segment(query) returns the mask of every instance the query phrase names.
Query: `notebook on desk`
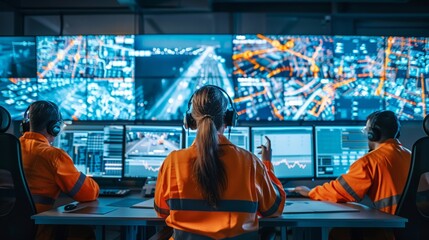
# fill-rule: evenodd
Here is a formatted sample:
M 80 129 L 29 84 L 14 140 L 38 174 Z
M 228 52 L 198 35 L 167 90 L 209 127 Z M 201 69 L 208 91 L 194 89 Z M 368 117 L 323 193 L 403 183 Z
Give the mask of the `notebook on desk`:
M 297 201 L 289 200 L 291 201 L 286 200 L 285 206 L 283 212 L 283 213 L 287 214 L 302 213 L 324 213 L 347 212 L 358 212 L 359 210 L 351 207 L 344 204 L 322 201 Z
M 133 208 L 154 208 L 154 198 L 150 198 L 150 199 L 140 202 L 131 206 Z

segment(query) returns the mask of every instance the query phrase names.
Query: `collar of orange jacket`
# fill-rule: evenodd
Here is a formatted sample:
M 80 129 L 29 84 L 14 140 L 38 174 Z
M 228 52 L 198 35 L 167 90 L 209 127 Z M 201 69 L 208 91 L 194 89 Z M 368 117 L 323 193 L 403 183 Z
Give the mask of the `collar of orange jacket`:
M 388 139 L 385 141 L 381 143 L 380 143 L 378 148 L 382 147 L 381 146 L 389 144 L 402 145 L 398 139 L 394 138 L 389 138 L 391 139 Z
M 48 139 L 43 135 L 39 133 L 35 132 L 25 132 L 23 136 L 21 137 L 27 139 L 31 139 L 47 143 L 48 144 L 49 144 Z

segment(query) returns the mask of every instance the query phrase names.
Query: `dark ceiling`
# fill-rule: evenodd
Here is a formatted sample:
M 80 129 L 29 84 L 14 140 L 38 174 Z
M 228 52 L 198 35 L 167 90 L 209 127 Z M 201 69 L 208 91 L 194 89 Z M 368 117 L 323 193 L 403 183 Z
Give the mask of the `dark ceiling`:
M 18 12 L 22 14 L 56 14 L 61 13 L 65 14 L 70 13 L 123 13 L 146 12 L 161 12 L 165 13 L 172 12 L 268 12 L 299 13 L 327 14 L 338 13 L 352 14 L 369 13 L 396 14 L 425 14 L 429 13 L 429 0 L 265 0 L 161 0 L 60 0 L 0 0 L 0 9 L 3 11 L 11 11 Z

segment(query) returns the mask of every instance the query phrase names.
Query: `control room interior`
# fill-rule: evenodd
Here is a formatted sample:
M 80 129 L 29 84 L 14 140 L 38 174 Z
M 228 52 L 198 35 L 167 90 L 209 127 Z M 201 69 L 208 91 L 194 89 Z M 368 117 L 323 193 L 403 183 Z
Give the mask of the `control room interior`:
M 239 114 L 238 126 L 231 130 L 230 137 L 233 142 L 256 154 L 258 146 L 264 143 L 263 135 L 273 136 L 273 164 L 286 188 L 302 185 L 312 187 L 336 178 L 358 158 L 366 153 L 366 138 L 360 135 L 369 113 L 379 110 L 392 110 L 398 115 L 401 125 L 399 141 L 410 150 L 417 140 L 426 136 L 421 125 L 429 107 L 429 2 L 425 0 L 214 0 L 37 0 L 0 0 L 0 105 L 6 107 L 12 116 L 13 122 L 8 132 L 20 137 L 19 126 L 26 108 L 33 100 L 50 99 L 59 105 L 67 125 L 54 144 L 72 155 L 78 169 L 92 175 L 102 188 L 122 187 L 152 195 L 153 188 L 142 188 L 145 182 L 156 177 L 159 166 L 169 151 L 188 147 L 195 137 L 195 132 L 182 129 L 182 118 L 188 107 L 188 101 L 194 89 L 206 84 L 215 84 L 225 89 L 231 97 Z M 101 41 L 124 49 L 122 54 L 113 49 L 115 55 L 128 58 L 120 64 L 105 62 L 106 66 L 80 70 L 77 63 L 73 70 L 64 59 L 75 58 L 79 53 L 66 52 L 54 67 L 45 50 L 55 44 L 86 43 L 79 56 L 86 56 L 89 63 L 99 59 L 91 58 L 92 45 Z M 7 67 L 15 57 L 8 57 L 7 51 L 13 51 L 7 43 L 14 36 L 17 42 L 34 44 L 32 50 L 23 50 L 22 56 L 34 55 L 34 63 L 24 62 L 12 70 Z M 340 146 L 342 152 L 337 155 L 328 156 L 320 150 L 325 142 L 337 138 L 341 141 L 351 136 L 358 138 L 360 145 Z M 101 150 L 77 156 L 76 145 L 88 145 L 91 140 Z M 110 162 L 111 169 L 98 169 L 95 163 L 77 162 L 83 158 Z M 262 51 L 267 47 L 294 49 L 266 57 Z M 258 53 L 272 61 L 278 61 L 277 66 L 262 59 L 258 64 L 248 60 Z M 288 155 L 288 146 L 295 151 L 290 162 L 275 155 Z M 302 69 L 293 69 L 283 66 L 281 60 Z M 187 50 L 194 58 L 182 57 Z M 154 149 L 144 153 L 143 147 Z M 201 58 L 206 54 L 210 55 L 210 59 Z M 111 151 L 106 154 L 106 143 Z M 404 48 L 403 43 L 411 43 Z M 65 52 L 57 52 L 57 57 Z

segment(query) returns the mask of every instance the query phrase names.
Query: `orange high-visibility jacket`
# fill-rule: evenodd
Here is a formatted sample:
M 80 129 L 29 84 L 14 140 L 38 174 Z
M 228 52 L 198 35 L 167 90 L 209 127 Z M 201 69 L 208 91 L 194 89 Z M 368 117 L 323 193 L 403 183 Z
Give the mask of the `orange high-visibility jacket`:
M 309 193 L 310 198 L 318 200 L 325 200 L 337 202 L 361 201 L 367 193 L 376 208 L 387 213 L 395 214 L 398 202 L 402 194 L 408 175 L 411 159 L 411 154 L 409 150 L 402 146 L 397 139 L 389 139 L 384 142 L 376 149 L 370 152 L 352 164 L 348 173 L 341 175 L 338 179 L 314 188 Z
M 74 165 L 72 160 L 65 151 L 50 145 L 47 139 L 41 134 L 33 132 L 26 132 L 20 139 L 22 158 L 26 179 L 36 206 L 37 212 L 41 212 L 51 209 L 54 203 L 61 191 L 65 193 L 75 200 L 80 202 L 96 200 L 99 193 L 99 185 L 91 178 L 87 177 L 82 173 L 78 171 Z
M 193 176 L 193 163 L 198 155 L 195 143 L 188 148 L 170 153 L 164 161 L 160 169 L 155 190 L 155 209 L 160 217 L 166 218 L 166 224 L 174 229 L 173 239 L 207 237 L 218 239 L 226 238 L 243 237 L 251 238 L 257 235 L 258 227 L 258 214 L 263 217 L 275 217 L 282 214 L 286 197 L 282 184 L 274 175 L 272 164 L 268 161 L 261 161 L 253 154 L 232 144 L 223 135 L 219 135 L 219 145 L 222 152 L 220 159 L 223 163 L 226 171 L 227 181 L 227 188 L 222 195 L 222 199 L 216 208 L 210 207 L 202 197 L 198 185 Z

